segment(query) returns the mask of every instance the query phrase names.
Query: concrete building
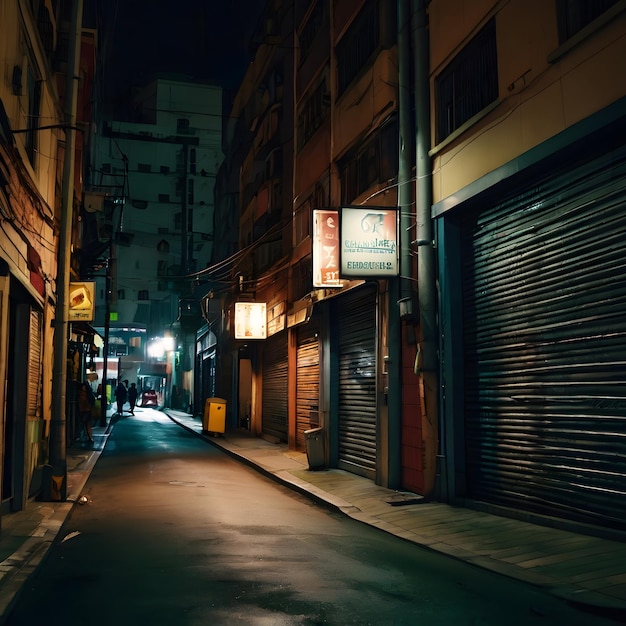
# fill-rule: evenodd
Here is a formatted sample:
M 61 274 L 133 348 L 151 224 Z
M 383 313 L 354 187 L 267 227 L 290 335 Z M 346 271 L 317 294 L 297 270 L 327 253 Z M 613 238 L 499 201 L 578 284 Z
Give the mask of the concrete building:
M 386 218 L 396 239 L 398 150 L 397 29 L 396 12 L 384 3 L 321 2 L 271 3 L 257 37 L 257 54 L 241 85 L 232 114 L 233 142 L 224 148 L 229 168 L 224 170 L 223 197 L 238 198 L 239 249 L 229 261 L 229 283 L 222 282 L 222 300 L 216 299 L 226 257 L 214 259 L 216 269 L 205 274 L 215 287 L 204 303 L 212 329 L 216 332 L 217 392 L 229 400 L 231 425 L 246 427 L 259 435 L 286 441 L 296 450 L 306 449 L 306 432 L 320 426 L 324 430 L 325 463 L 367 476 L 382 484 L 400 486 L 401 327 L 397 304 L 401 282 L 395 271 L 385 277 L 368 271 L 341 277 L 339 265 L 331 278 L 321 279 L 315 267 L 316 213 L 320 209 L 335 211 L 338 225 L 340 207 L 356 206 L 371 219 Z M 236 306 L 252 315 L 258 304 L 265 307 L 261 336 L 239 334 Z M 405 404 L 416 425 L 420 423 L 418 392 L 406 393 Z M 237 194 L 228 194 L 228 173 L 240 167 Z M 392 240 L 388 251 L 397 268 L 397 240 Z M 218 198 L 217 211 L 230 212 L 230 202 L 221 206 Z M 415 295 L 408 276 L 409 300 Z M 415 448 L 422 450 L 421 438 Z
M 626 224 L 625 198 L 626 76 L 623 60 L 626 49 L 626 5 L 622 2 L 462 2 L 434 0 L 429 4 L 433 219 L 436 223 L 440 296 L 442 405 L 440 426 L 441 486 L 445 498 L 525 515 L 625 531 L 626 502 L 623 433 L 626 426 L 623 345 L 626 330 L 622 316 L 626 284 L 623 264 Z
M 381 484 L 456 503 L 555 524 L 624 531 L 623 403 L 623 243 L 625 82 L 623 64 L 626 27 L 624 2 L 462 2 L 305 0 L 294 3 L 269 2 L 255 59 L 240 88 L 234 108 L 216 210 L 231 225 L 233 206 L 239 209 L 239 249 L 230 238 L 203 277 L 209 291 L 202 303 L 210 339 L 197 346 L 196 356 L 213 355 L 204 383 L 229 402 L 229 424 L 287 442 L 294 450 L 307 448 L 306 431 L 320 425 L 324 464 L 365 475 Z M 248 314 L 248 334 L 241 334 L 235 305 Z M 379 260 L 358 256 L 375 239 Z M 293 81 L 282 72 L 278 93 L 275 69 L 293 67 Z M 357 238 L 355 223 L 371 234 L 368 241 Z M 393 232 L 384 225 L 390 214 L 399 228 Z
M 104 120 L 93 144 L 89 190 L 94 202 L 87 229 L 94 253 L 88 264 L 98 268 L 98 301 L 102 315 L 97 324 L 103 328 L 109 323 L 109 378 L 121 377 L 158 390 L 161 402 L 168 401 L 166 394 L 180 389 L 181 407 L 189 408 L 193 394 L 193 354 L 195 331 L 202 319 L 198 307 L 188 304 L 194 293 L 194 273 L 208 265 L 212 255 L 215 175 L 221 163 L 222 93 L 219 87 L 167 78 L 161 78 L 138 90 L 135 102 L 135 122 Z M 157 356 L 154 351 L 166 336 L 172 344 Z
M 59 232 L 63 212 L 69 211 L 70 234 L 69 281 L 79 280 L 80 233 L 78 220 L 82 191 L 82 157 L 86 135 L 77 132 L 73 180 L 65 180 L 63 171 L 68 125 L 66 120 L 65 81 L 68 70 L 68 44 L 72 30 L 72 3 L 27 2 L 8 0 L 0 4 L 0 208 L 2 219 L 0 234 L 0 422 L 2 513 L 23 509 L 28 498 L 40 494 L 42 470 L 51 459 L 51 430 L 58 439 L 60 453 L 75 440 L 76 430 L 73 390 L 78 381 L 84 379 L 93 337 L 93 329 L 79 321 L 68 324 L 68 340 L 63 336 L 60 341 L 67 352 L 67 397 L 54 369 L 54 337 L 59 315 L 65 316 L 59 303 L 60 278 L 58 274 Z M 79 26 L 81 41 L 76 119 L 81 129 L 89 122 L 92 84 L 95 68 L 96 32 Z M 53 414 L 53 386 L 61 395 L 61 410 Z M 67 190 L 68 208 L 62 201 Z

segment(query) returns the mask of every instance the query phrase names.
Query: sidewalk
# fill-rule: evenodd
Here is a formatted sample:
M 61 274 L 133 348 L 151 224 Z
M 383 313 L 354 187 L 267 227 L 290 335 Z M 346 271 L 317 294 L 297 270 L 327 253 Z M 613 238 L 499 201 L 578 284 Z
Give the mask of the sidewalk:
M 29 500 L 24 510 L 18 512 L 5 514 L 1 516 L 0 549 L 0 624 L 5 622 L 7 610 L 18 591 L 42 560 L 54 541 L 74 505 L 79 499 L 84 486 L 108 438 L 111 416 L 115 411 L 109 410 L 107 414 L 107 427 L 93 427 L 94 444 L 82 444 L 78 442 L 66 451 L 67 467 L 67 500 L 62 502 L 41 502 L 34 500 Z
M 338 510 L 352 518 L 428 548 L 487 569 L 543 588 L 585 610 L 626 624 L 626 543 L 593 537 L 445 504 L 421 501 L 415 494 L 394 491 L 375 485 L 372 481 L 341 470 L 309 471 L 306 454 L 288 450 L 286 444 L 277 444 L 249 435 L 246 431 L 228 432 L 222 436 L 203 434 L 202 419 L 177 411 L 165 409 L 171 419 L 237 458 L 269 476 Z

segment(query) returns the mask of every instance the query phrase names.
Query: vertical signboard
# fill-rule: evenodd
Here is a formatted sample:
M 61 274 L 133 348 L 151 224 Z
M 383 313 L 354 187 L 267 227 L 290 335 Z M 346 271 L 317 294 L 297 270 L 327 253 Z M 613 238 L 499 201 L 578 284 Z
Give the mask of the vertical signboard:
M 313 286 L 317 288 L 336 287 L 342 286 L 339 276 L 339 249 L 340 245 L 339 232 L 339 214 L 338 210 L 322 209 L 315 209 L 313 213 Z
M 351 278 L 359 278 L 372 277 L 382 278 L 395 276 L 399 273 L 397 213 L 396 209 L 372 207 L 345 207 L 341 209 L 340 226 L 341 239 L 340 246 L 340 272 L 342 277 Z

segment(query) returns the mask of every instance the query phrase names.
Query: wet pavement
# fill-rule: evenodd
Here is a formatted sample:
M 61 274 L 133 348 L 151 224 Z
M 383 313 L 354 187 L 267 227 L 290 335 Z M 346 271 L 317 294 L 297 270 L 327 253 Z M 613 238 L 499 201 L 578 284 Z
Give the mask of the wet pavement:
M 626 543 L 538 525 L 471 509 L 424 501 L 414 494 L 382 488 L 365 478 L 338 469 L 310 471 L 306 454 L 288 450 L 287 445 L 252 436 L 242 429 L 217 436 L 202 432 L 202 418 L 167 409 L 166 413 L 176 423 L 273 479 L 361 522 L 433 550 L 518 580 L 538 586 L 590 612 L 626 624 Z M 30 501 L 24 511 L 3 515 L 0 536 L 0 624 L 17 592 L 44 557 L 74 505 L 80 507 L 80 496 L 91 471 L 106 443 L 109 427 L 94 428 L 95 445 L 78 444 L 67 450 L 67 500 L 63 502 Z

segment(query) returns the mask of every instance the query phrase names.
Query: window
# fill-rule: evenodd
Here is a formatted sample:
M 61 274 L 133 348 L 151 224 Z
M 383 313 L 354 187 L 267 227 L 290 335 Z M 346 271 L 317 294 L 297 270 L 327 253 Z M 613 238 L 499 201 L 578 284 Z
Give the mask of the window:
M 347 204 L 353 201 L 361 194 L 374 185 L 391 179 L 397 174 L 398 160 L 398 132 L 396 122 L 385 125 L 375 136 L 357 150 L 341 166 L 342 192 L 342 202 Z
M 435 80 L 436 104 L 437 144 L 442 141 L 480 111 L 498 98 L 497 58 L 495 20 L 492 19 L 465 47 L 441 73 Z
M 302 148 L 314 134 L 328 116 L 328 111 L 330 102 L 325 78 L 318 86 L 313 93 L 304 104 L 298 118 L 298 151 Z
M 147 290 L 139 290 L 138 293 L 138 300 L 149 300 L 149 291 Z
M 42 81 L 37 79 L 32 68 L 29 64 L 27 76 L 28 102 L 27 132 L 25 139 L 26 144 L 25 146 L 30 162 L 34 167 L 37 148 L 37 141 L 41 103 L 41 87 Z
M 297 245 L 306 238 L 311 235 L 312 225 L 312 210 L 327 206 L 327 193 L 323 184 L 318 182 L 315 186 L 315 189 L 297 209 L 294 218 L 294 243 Z
M 368 63 L 370 59 L 379 46 L 380 40 L 379 7 L 377 1 L 369 1 L 364 7 L 337 46 L 336 50 L 338 73 L 338 95 L 341 96 L 348 86 Z
M 189 160 L 189 171 L 190 173 L 195 175 L 196 173 L 196 151 L 195 147 L 190 149 Z
M 159 194 L 158 197 L 158 201 L 161 203 L 169 203 L 170 200 L 169 195 L 170 194 Z
M 142 163 L 138 163 L 138 172 L 146 173 L 150 173 L 151 171 L 151 164 Z
M 163 277 L 167 276 L 167 271 L 168 265 L 166 260 L 159 260 L 157 264 L 157 276 L 159 277 Z
M 188 191 L 187 200 L 189 205 L 193 205 L 194 203 L 194 181 L 195 180 L 191 179 L 188 182 Z
M 117 299 L 120 300 L 126 299 L 125 298 L 125 290 L 123 289 L 119 289 L 117 292 Z
M 163 174 L 169 174 L 170 168 L 169 170 L 169 166 L 163 165 L 161 165 L 160 168 L 160 173 Z
M 177 132 L 183 134 L 187 133 L 189 129 L 190 125 L 190 123 L 189 119 L 183 118 L 179 118 L 177 121 Z
M 300 53 L 300 63 L 304 62 L 310 51 L 322 25 L 324 13 L 324 7 L 326 0 L 317 0 L 308 18 L 299 35 Z
M 580 31 L 612 6 L 617 4 L 618 0 L 557 0 L 557 5 L 559 29 L 559 37 L 560 43 L 563 43 Z

